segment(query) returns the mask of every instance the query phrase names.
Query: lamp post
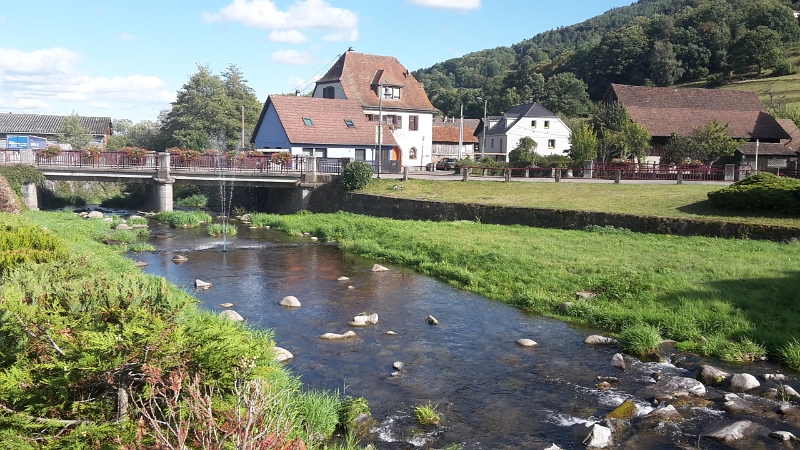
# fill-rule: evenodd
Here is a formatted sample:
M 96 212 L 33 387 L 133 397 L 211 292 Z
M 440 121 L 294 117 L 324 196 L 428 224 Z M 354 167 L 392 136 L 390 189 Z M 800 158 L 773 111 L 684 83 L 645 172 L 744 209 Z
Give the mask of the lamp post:
M 481 151 L 481 159 L 483 159 L 485 151 L 485 140 L 487 129 L 487 106 L 488 100 L 484 98 L 480 97 L 475 98 L 480 101 L 484 101 L 484 111 L 482 136 Z
M 382 107 L 383 89 L 384 83 L 382 80 L 378 85 L 379 107 L 378 135 L 378 153 L 377 157 L 378 165 L 377 169 L 378 171 L 376 178 L 381 179 L 381 170 L 382 148 Z

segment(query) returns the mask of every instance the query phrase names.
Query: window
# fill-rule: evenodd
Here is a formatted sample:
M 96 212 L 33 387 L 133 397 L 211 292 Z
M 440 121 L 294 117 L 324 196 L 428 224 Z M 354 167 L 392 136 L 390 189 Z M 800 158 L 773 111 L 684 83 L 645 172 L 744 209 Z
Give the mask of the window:
M 550 121 L 546 120 L 545 122 L 544 120 L 544 127 L 545 129 L 549 129 L 550 127 Z
M 344 119 L 345 123 L 348 128 L 352 128 L 355 127 L 355 123 L 350 119 Z
M 414 147 L 412 147 L 409 151 L 409 159 L 412 160 L 416 160 L 417 158 L 417 149 Z
M 302 151 L 303 156 L 313 157 L 326 158 L 327 156 L 327 148 L 303 148 Z
M 532 120 L 531 123 L 531 127 L 532 129 L 536 129 L 537 125 L 537 121 L 536 120 Z
M 503 148 L 503 140 L 501 137 L 499 144 L 499 148 L 502 152 Z
M 303 121 L 305 126 L 313 126 L 313 122 L 311 118 L 303 117 Z
M 327 87 L 323 88 L 323 98 L 335 99 L 335 89 L 332 85 Z
M 548 142 L 548 148 L 550 149 L 554 149 L 556 145 L 556 140 L 554 139 L 549 139 Z
M 418 124 L 419 116 L 415 115 L 411 115 L 410 117 L 409 115 L 409 130 L 412 131 L 417 131 L 418 129 Z
M 382 97 L 385 99 L 400 99 L 400 87 L 384 86 L 383 89 Z
M 366 149 L 355 149 L 355 160 L 360 161 L 365 161 L 366 159 Z
M 366 117 L 368 121 L 375 121 L 375 115 L 371 114 L 365 114 Z
M 494 140 L 492 137 L 491 142 L 490 148 L 491 147 L 493 150 L 494 146 Z
M 390 128 L 397 129 L 402 129 L 402 116 L 392 115 L 385 115 L 384 118 L 384 122 L 389 125 L 390 125 Z

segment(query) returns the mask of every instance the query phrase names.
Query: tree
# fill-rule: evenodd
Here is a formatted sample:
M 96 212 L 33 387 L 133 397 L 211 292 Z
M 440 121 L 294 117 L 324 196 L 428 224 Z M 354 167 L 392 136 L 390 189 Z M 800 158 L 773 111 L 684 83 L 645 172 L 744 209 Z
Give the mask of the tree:
M 711 164 L 721 157 L 733 155 L 736 149 L 741 145 L 742 141 L 730 137 L 727 133 L 728 124 L 723 126 L 716 119 L 709 124 L 695 128 L 695 138 L 700 148 L 700 152 L 699 159 L 706 164 Z
M 575 120 L 568 123 L 571 131 L 570 140 L 571 147 L 566 153 L 574 162 L 579 163 L 586 161 L 597 159 L 598 153 L 598 140 L 597 136 L 584 121 L 579 120 Z
M 624 157 L 635 156 L 638 162 L 642 163 L 649 154 L 651 135 L 641 124 L 630 121 L 623 126 L 621 138 L 624 145 Z
M 163 118 L 161 133 L 165 144 L 200 150 L 207 148 L 210 135 L 224 135 L 229 150 L 238 147 L 241 131 L 241 107 L 245 106 L 245 124 L 246 132 L 252 133 L 261 110 L 261 105 L 252 89 L 247 86 L 246 81 L 238 67 L 232 65 L 221 75 L 215 75 L 208 66 L 197 65 L 198 71 L 190 77 L 178 92 L 176 100 Z
M 757 75 L 760 76 L 764 68 L 771 68 L 780 63 L 785 61 L 785 54 L 781 42 L 780 37 L 778 33 L 764 26 L 759 26 L 755 29 L 749 31 L 732 45 L 731 52 L 732 61 L 736 70 L 740 72 L 746 72 L 755 66 Z
M 60 143 L 70 144 L 73 150 L 79 150 L 85 147 L 92 139 L 89 128 L 81 125 L 80 116 L 74 112 L 64 120 L 60 132 L 56 138 Z
M 543 106 L 555 113 L 563 114 L 569 117 L 574 117 L 587 114 L 591 106 L 586 83 L 579 79 L 571 72 L 560 73 L 549 78 L 545 87 L 546 96 L 542 101 Z
M 511 167 L 529 167 L 533 165 L 535 161 L 537 144 L 532 138 L 526 136 L 521 138 L 520 138 L 515 148 L 509 152 L 509 163 Z
M 685 70 L 681 66 L 681 62 L 676 59 L 676 54 L 673 48 L 673 44 L 668 41 L 656 41 L 650 55 L 650 78 L 657 86 L 671 86 L 682 76 Z
M 157 141 L 160 129 L 158 123 L 148 120 L 143 120 L 131 126 L 128 131 L 128 136 L 131 142 L 131 145 L 142 148 L 151 149 L 157 148 Z
M 608 32 L 600 41 L 591 64 L 591 79 L 586 82 L 596 90 L 605 90 L 609 83 L 641 84 L 645 78 L 644 67 L 649 46 L 649 42 L 641 26 L 636 25 Z
M 531 61 L 527 60 L 522 63 L 518 69 L 508 74 L 503 81 L 504 88 L 508 90 L 514 87 L 521 101 L 526 103 L 531 98 L 535 101 L 541 101 L 544 96 L 544 90 L 545 80 L 543 75 L 537 71 L 534 65 Z
M 660 164 L 682 164 L 689 160 L 698 160 L 701 153 L 701 148 L 696 139 L 691 137 L 673 133 L 667 143 L 663 148 L 661 153 L 660 160 Z

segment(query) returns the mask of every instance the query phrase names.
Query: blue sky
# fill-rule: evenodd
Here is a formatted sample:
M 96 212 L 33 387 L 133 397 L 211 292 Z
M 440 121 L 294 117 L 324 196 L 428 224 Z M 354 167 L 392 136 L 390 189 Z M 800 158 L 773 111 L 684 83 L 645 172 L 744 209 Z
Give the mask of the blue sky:
M 262 102 L 270 94 L 292 92 L 299 86 L 307 90 L 337 56 L 352 46 L 359 52 L 395 56 L 411 71 L 475 51 L 511 45 L 545 30 L 580 22 L 610 9 L 630 4 L 633 0 L 563 0 L 555 1 L 527 0 L 132 0 L 98 1 L 94 0 L 1 0 L 0 13 L 0 112 L 85 115 L 140 120 L 155 120 L 160 110 L 166 109 L 198 64 L 207 64 L 217 74 L 232 63 L 238 65 Z

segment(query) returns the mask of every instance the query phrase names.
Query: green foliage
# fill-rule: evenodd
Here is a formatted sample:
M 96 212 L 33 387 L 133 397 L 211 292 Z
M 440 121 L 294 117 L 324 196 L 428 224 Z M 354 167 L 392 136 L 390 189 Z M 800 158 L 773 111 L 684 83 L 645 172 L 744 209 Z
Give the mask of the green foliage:
M 695 128 L 695 139 L 699 145 L 701 153 L 699 159 L 706 164 L 711 164 L 721 157 L 733 155 L 737 148 L 741 145 L 742 141 L 730 137 L 727 133 L 728 124 L 722 125 L 716 120 L 704 126 L 699 126 Z
M 421 425 L 426 426 L 438 426 L 441 422 L 441 418 L 437 411 L 437 407 L 429 401 L 427 405 L 418 405 L 414 407 L 415 420 Z
M 800 342 L 796 340 L 787 343 L 779 349 L 779 355 L 781 359 L 786 365 L 794 370 L 800 370 Z
M 633 156 L 637 158 L 638 162 L 643 163 L 645 159 L 649 154 L 651 135 L 641 124 L 634 122 L 628 122 L 623 127 L 621 136 L 625 151 L 622 157 Z
M 756 209 L 767 210 L 775 210 L 795 213 L 800 211 L 800 180 L 786 177 L 779 177 L 769 172 L 762 172 L 748 177 L 720 190 L 708 192 L 708 199 L 714 205 L 720 208 L 746 210 Z
M 216 223 L 208 225 L 208 234 L 211 236 L 219 236 L 225 234 L 230 236 L 234 236 L 239 232 L 236 226 L 232 224 L 222 224 Z
M 566 156 L 562 155 L 554 154 L 549 154 L 551 155 L 539 156 L 537 158 L 537 164 L 542 167 L 550 167 L 563 168 L 570 167 L 573 163 L 572 159 Z
M 662 150 L 660 161 L 663 164 L 683 164 L 687 161 L 696 160 L 700 160 L 702 149 L 696 139 L 686 136 L 673 133 L 667 143 Z
M 520 138 L 515 148 L 509 152 L 509 163 L 511 167 L 530 167 L 534 165 L 536 155 L 535 151 L 537 147 L 537 143 L 531 138 L 526 136 L 521 138 Z
M 111 208 L 122 208 L 133 209 L 143 207 L 146 203 L 147 198 L 146 193 L 145 186 L 140 184 L 125 184 L 122 192 L 117 193 L 110 197 L 106 198 L 99 202 L 101 206 Z
M 192 195 L 181 198 L 175 200 L 175 204 L 185 207 L 190 207 L 203 208 L 207 207 L 208 199 L 205 195 L 201 194 L 192 194 Z
M 652 326 L 645 324 L 637 324 L 624 329 L 620 335 L 620 340 L 621 347 L 625 352 L 636 355 L 641 355 L 657 351 L 659 344 L 662 339 L 658 329 Z
M 338 412 L 341 405 L 339 399 L 329 393 L 315 390 L 311 390 L 303 394 L 298 401 L 303 426 L 306 431 L 306 441 L 312 446 L 330 437 L 334 432 L 339 422 L 339 417 Z
M 31 183 L 40 185 L 46 180 L 39 169 L 31 165 L 19 164 L 13 165 L 0 165 L 0 176 L 6 179 L 10 186 L 18 197 L 21 193 L 22 185 Z
M 134 243 L 128 246 L 128 251 L 133 252 L 142 252 L 155 251 L 155 247 L 151 244 L 147 243 Z
M 347 396 L 342 400 L 338 415 L 339 413 L 339 422 L 346 432 L 353 432 L 357 426 L 356 421 L 357 418 L 362 415 L 371 415 L 371 413 L 367 399 L 363 397 L 355 397 Z
M 212 218 L 209 214 L 201 211 L 164 211 L 156 214 L 156 220 L 161 221 L 168 222 L 171 228 L 181 228 L 196 227 L 203 223 L 211 222 Z
M 372 169 L 370 165 L 362 161 L 353 161 L 345 166 L 341 178 L 342 186 L 348 191 L 353 191 L 363 189 L 369 183 L 372 178 Z
M 575 120 L 567 123 L 571 131 L 570 140 L 571 147 L 568 151 L 568 156 L 572 159 L 574 163 L 581 164 L 585 161 L 593 161 L 597 159 L 598 153 L 598 139 L 596 133 L 583 121 Z
M 73 150 L 79 150 L 85 147 L 92 139 L 89 128 L 81 124 L 80 116 L 74 112 L 64 120 L 59 134 L 57 135 L 56 140 L 61 143 L 70 144 Z

